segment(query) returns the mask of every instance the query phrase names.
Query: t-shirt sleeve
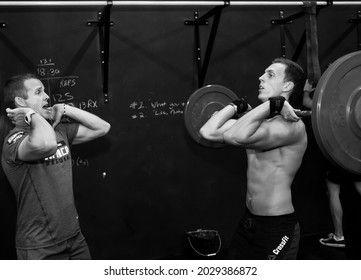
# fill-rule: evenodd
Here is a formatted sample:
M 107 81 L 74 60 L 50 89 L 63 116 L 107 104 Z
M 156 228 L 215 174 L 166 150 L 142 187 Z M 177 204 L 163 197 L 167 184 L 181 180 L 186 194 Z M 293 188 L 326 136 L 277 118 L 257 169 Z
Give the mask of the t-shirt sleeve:
M 65 135 L 68 139 L 69 144 L 70 146 L 73 142 L 78 132 L 79 126 L 81 124 L 77 123 L 61 123 L 56 127 L 56 131 L 57 130 Z
M 22 161 L 16 159 L 17 151 L 21 142 L 25 139 L 28 134 L 26 131 L 21 130 L 17 130 L 10 133 L 6 139 L 3 146 L 3 158 L 7 163 L 11 163 L 20 164 Z

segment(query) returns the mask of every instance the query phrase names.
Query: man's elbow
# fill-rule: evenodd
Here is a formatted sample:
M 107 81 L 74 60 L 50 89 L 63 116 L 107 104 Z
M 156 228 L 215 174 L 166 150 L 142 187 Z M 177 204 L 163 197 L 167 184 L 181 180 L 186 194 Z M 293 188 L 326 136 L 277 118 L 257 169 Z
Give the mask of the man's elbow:
M 48 145 L 46 153 L 49 155 L 53 155 L 57 152 L 58 146 L 56 142 L 54 143 L 56 144 L 52 143 L 51 145 Z
M 35 144 L 33 143 L 31 143 L 31 148 L 35 153 L 40 154 L 44 156 L 50 156 L 55 154 L 56 152 L 58 147 L 56 139 L 53 140 L 49 140 L 43 139 L 43 141 L 40 141 Z
M 200 134 L 202 138 L 209 140 L 211 140 L 212 137 L 211 136 L 210 132 L 203 126 L 199 131 Z
M 224 142 L 227 143 L 232 143 L 233 141 L 233 137 L 231 132 L 227 131 L 226 131 L 223 136 L 224 136 Z
M 110 123 L 106 122 L 105 129 L 105 134 L 107 134 L 110 130 L 111 126 Z
M 109 123 L 104 121 L 104 123 L 99 130 L 99 137 L 106 135 L 110 130 L 111 126 Z

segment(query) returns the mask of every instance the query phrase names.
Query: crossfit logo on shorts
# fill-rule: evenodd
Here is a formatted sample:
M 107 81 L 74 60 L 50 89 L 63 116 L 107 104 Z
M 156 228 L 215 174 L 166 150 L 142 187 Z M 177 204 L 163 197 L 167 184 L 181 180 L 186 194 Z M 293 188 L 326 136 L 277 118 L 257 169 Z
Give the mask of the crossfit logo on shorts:
M 16 143 L 18 139 L 19 139 L 23 136 L 25 132 L 24 131 L 20 131 L 16 133 L 8 138 L 7 143 L 10 145 Z
M 45 158 L 44 161 L 47 166 L 50 165 L 58 164 L 70 159 L 70 152 L 69 148 L 64 141 L 60 141 L 57 145 L 58 147 L 56 153 L 52 156 Z
M 287 243 L 289 239 L 289 236 L 288 238 L 285 234 L 285 236 L 283 236 L 281 241 L 279 245 L 272 251 L 275 255 L 278 255 Z

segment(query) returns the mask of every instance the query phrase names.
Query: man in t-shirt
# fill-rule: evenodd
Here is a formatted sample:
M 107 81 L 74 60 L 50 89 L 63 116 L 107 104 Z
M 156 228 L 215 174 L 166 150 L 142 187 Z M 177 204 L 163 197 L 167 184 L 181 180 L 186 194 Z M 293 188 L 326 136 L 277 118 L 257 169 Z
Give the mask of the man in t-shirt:
M 1 162 L 5 173 L 15 193 L 17 204 L 16 246 L 18 259 L 91 259 L 88 246 L 81 232 L 78 215 L 74 201 L 72 178 L 72 163 L 70 149 L 70 145 L 83 143 L 105 135 L 110 130 L 110 124 L 98 117 L 86 111 L 64 104 L 59 104 L 49 107 L 49 96 L 45 93 L 43 84 L 35 75 L 27 74 L 13 77 L 6 82 L 4 90 L 7 116 L 15 126 L 7 136 L 4 142 Z M 60 122 L 64 116 L 74 120 L 74 122 Z

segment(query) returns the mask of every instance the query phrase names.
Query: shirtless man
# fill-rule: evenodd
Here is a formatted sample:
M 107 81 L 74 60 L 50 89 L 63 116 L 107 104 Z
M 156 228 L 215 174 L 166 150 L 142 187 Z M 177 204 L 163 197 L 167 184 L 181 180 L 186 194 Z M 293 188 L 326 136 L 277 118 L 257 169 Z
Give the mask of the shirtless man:
M 231 259 L 296 259 L 298 250 L 300 231 L 292 202 L 291 185 L 297 171 L 301 164 L 307 145 L 307 136 L 304 123 L 297 116 L 288 101 L 291 95 L 302 94 L 305 81 L 305 76 L 301 67 L 297 64 L 285 58 L 278 58 L 273 61 L 260 78 L 259 93 L 258 97 L 263 103 L 239 118 L 234 120 L 234 116 L 246 112 L 248 106 L 245 101 L 236 101 L 226 106 L 210 118 L 200 130 L 202 137 L 211 141 L 220 142 L 245 148 L 247 152 L 248 163 L 247 178 L 246 212 L 238 228 L 235 233 L 229 250 Z

